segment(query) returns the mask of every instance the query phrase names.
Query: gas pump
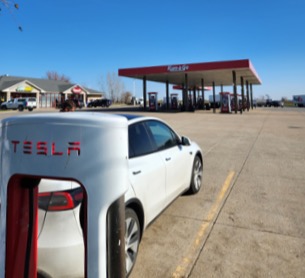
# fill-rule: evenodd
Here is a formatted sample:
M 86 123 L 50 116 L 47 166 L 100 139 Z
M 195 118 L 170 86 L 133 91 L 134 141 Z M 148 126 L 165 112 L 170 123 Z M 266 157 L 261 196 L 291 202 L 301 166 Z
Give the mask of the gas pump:
M 38 188 L 40 180 L 44 178 L 59 180 L 72 180 L 78 182 L 83 188 L 85 201 L 83 205 L 83 228 L 85 252 L 85 277 L 89 278 L 102 277 L 125 277 L 124 214 L 124 195 L 128 187 L 128 127 L 126 118 L 113 115 L 76 113 L 68 113 L 38 114 L 4 119 L 0 123 L 0 157 L 1 161 L 0 176 L 0 278 L 37 277 L 37 240 L 38 222 L 37 218 Z
M 154 111 L 158 110 L 158 103 L 157 99 L 158 93 L 156 92 L 150 92 L 148 93 L 149 97 L 149 109 L 150 111 Z
M 227 92 L 221 92 L 220 95 L 221 99 L 220 104 L 221 102 L 221 113 L 231 113 L 232 109 L 231 111 L 231 93 Z
M 237 94 L 237 111 L 241 111 L 242 107 L 241 99 L 242 99 L 240 94 Z M 232 111 L 235 111 L 235 103 L 234 94 L 231 94 L 231 105 Z
M 171 109 L 175 109 L 174 110 L 178 109 L 178 94 L 174 93 L 173 92 L 170 96 L 171 100 Z

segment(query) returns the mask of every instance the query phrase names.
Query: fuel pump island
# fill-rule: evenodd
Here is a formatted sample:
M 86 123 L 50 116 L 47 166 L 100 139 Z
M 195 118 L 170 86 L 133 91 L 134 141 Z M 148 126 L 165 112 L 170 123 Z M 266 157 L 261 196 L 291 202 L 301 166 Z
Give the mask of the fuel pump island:
M 36 277 L 37 273 L 38 209 L 38 188 L 40 180 L 44 178 L 59 180 L 72 180 L 78 182 L 82 187 L 84 192 L 83 211 L 83 229 L 85 252 L 85 277 L 93 278 L 100 277 L 125 277 L 124 215 L 124 195 L 128 187 L 128 131 L 127 120 L 123 117 L 90 113 L 74 113 L 40 114 L 8 118 L 0 121 L 0 198 L 1 202 L 0 213 L 0 278 Z

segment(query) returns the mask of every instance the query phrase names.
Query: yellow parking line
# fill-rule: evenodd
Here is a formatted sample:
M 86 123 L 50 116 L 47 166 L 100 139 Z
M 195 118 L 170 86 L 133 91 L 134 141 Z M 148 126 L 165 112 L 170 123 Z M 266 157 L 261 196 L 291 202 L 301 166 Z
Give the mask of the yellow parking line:
M 172 275 L 173 278 L 186 277 L 186 273 L 190 266 L 190 265 L 194 260 L 199 249 L 202 245 L 202 241 L 206 231 L 209 226 L 216 215 L 222 201 L 233 179 L 235 172 L 231 171 L 228 175 L 218 195 L 216 200 L 213 204 L 207 215 L 207 220 L 201 224 L 200 228 L 197 233 L 196 237 L 187 255 L 183 258 L 182 262 L 178 266 L 175 271 Z

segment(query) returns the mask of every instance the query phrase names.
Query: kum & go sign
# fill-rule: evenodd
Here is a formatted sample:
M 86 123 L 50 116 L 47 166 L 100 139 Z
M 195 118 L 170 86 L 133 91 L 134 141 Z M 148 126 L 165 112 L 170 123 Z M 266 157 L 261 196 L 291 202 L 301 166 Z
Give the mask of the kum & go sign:
M 172 65 L 167 67 L 167 71 L 172 72 L 183 72 L 188 70 L 189 68 L 189 66 L 184 64 L 185 65 Z

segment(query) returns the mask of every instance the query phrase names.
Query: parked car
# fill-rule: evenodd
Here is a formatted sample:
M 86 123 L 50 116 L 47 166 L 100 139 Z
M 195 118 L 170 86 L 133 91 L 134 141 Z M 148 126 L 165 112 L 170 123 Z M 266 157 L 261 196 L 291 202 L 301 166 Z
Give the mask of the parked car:
M 25 109 L 32 111 L 33 109 L 37 107 L 36 97 L 29 97 L 27 98 L 19 98 L 11 99 L 5 102 L 1 103 L 1 109 L 4 110 L 10 109 L 15 110 L 23 111 Z
M 279 101 L 275 100 L 276 101 L 272 101 L 272 106 L 277 107 L 282 107 L 283 109 L 284 105 L 284 102 L 283 101 Z
M 91 101 L 87 103 L 87 107 L 94 107 L 93 104 L 95 100 L 91 100 Z
M 273 102 L 272 99 L 267 99 L 265 105 L 267 107 L 271 107 Z
M 91 102 L 88 103 L 88 107 L 107 107 L 111 106 L 112 102 L 110 99 L 98 99 L 96 100 L 95 100 Z
M 186 137 L 180 136 L 165 122 L 157 118 L 128 115 L 121 115 L 128 119 L 128 131 L 129 153 L 129 188 L 125 195 L 125 240 L 126 276 L 130 274 L 135 264 L 142 235 L 150 223 L 174 200 L 186 191 L 195 194 L 202 188 L 203 156 L 199 146 Z M 39 255 L 38 266 L 39 278 L 52 277 L 83 277 L 84 251 L 81 224 L 82 220 L 79 215 L 82 198 L 82 190 L 79 184 L 73 181 L 56 181 L 44 179 L 39 184 L 39 228 L 38 251 Z

